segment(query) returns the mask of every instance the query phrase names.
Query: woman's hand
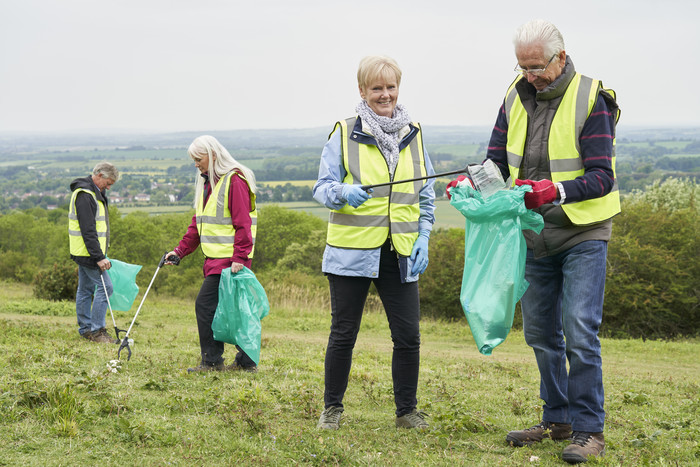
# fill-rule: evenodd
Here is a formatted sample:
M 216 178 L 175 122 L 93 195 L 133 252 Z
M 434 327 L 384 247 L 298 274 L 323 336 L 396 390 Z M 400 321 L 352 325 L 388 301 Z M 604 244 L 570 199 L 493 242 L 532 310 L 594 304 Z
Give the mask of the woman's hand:
M 165 259 L 166 257 L 166 262 L 165 260 L 164 265 L 177 265 L 179 264 L 179 256 L 174 252 L 176 251 L 170 251 L 170 252 L 166 254 Z M 177 262 L 170 259 L 172 256 L 176 257 L 178 260 Z
M 244 267 L 244 265 L 240 263 L 236 262 L 232 262 L 231 267 L 231 274 L 236 273 L 243 269 Z

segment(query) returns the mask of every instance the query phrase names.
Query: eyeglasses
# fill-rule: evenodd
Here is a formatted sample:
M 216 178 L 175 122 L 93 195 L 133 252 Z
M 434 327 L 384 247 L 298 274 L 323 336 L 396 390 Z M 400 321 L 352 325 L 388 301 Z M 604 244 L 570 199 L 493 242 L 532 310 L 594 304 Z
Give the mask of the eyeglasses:
M 530 74 L 534 76 L 540 76 L 545 73 L 546 70 L 553 60 L 558 54 L 554 54 L 547 63 L 544 68 L 526 69 L 522 68 L 518 65 L 515 66 L 514 71 L 518 72 L 525 76 L 525 75 Z

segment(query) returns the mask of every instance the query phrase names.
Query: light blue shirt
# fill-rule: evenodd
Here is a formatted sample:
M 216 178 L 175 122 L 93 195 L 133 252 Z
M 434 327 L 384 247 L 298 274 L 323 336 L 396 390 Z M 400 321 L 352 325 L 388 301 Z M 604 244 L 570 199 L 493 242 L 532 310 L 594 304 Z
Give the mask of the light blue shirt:
M 337 210 L 343 207 L 347 202 L 342 196 L 343 181 L 347 173 L 342 163 L 341 144 L 341 131 L 336 129 L 325 145 L 322 152 L 318 179 L 313 188 L 313 195 L 314 199 L 328 208 Z M 379 276 L 379 268 L 381 247 L 370 249 L 348 249 L 326 245 L 323 256 L 322 272 L 338 275 L 375 278 Z M 420 234 L 429 237 L 434 222 L 435 198 L 433 185 L 435 179 L 428 179 L 424 184 L 419 192 L 419 204 L 420 208 L 419 225 Z M 435 172 L 424 144 L 423 149 L 427 174 L 432 176 Z M 418 281 L 418 275 L 407 278 L 408 283 Z

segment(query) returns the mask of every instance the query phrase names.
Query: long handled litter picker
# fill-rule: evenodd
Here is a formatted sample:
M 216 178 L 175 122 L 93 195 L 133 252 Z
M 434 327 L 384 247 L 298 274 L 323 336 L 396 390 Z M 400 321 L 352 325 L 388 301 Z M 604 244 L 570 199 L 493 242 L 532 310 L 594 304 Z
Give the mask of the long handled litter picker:
M 104 272 L 102 273 L 101 274 L 101 278 L 103 286 L 104 291 L 107 298 L 107 301 L 112 319 L 116 337 L 116 338 L 118 342 L 120 338 L 119 335 L 120 332 L 126 332 L 126 330 L 118 328 L 116 324 L 113 312 L 109 298 L 109 294 L 108 294 L 103 276 Z
M 396 181 L 389 182 L 370 185 L 362 185 L 360 188 L 365 191 L 373 188 L 392 185 L 411 182 L 452 175 L 469 172 L 468 171 L 469 166 L 478 164 L 469 164 L 462 169 L 448 172 L 447 172 L 430 175 L 428 176 Z
M 120 353 L 125 347 L 128 352 L 127 360 L 130 360 L 132 353 L 130 346 L 130 341 L 133 342 L 133 340 L 129 339 L 130 332 L 141 309 L 143 304 L 158 273 L 160 269 L 164 264 L 166 260 L 167 251 L 162 257 L 154 274 L 144 295 L 133 319 L 126 333 L 118 350 L 118 358 L 120 357 Z

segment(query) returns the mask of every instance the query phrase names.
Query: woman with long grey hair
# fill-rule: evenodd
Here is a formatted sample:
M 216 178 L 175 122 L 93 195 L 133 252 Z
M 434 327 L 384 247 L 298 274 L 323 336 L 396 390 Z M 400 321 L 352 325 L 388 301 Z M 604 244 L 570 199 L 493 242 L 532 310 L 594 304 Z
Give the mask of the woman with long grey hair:
M 232 365 L 224 365 L 224 343 L 214 340 L 211 326 L 218 303 L 218 291 L 222 270 L 230 267 L 233 274 L 246 267 L 250 268 L 253 255 L 257 215 L 255 207 L 256 185 L 254 173 L 247 167 L 234 159 L 224 146 L 213 136 L 205 135 L 195 139 L 188 148 L 188 153 L 199 172 L 196 179 L 194 204 L 196 212 L 185 234 L 177 247 L 167 254 L 167 258 L 183 258 L 193 252 L 200 246 L 205 256 L 203 271 L 205 277 L 195 303 L 195 310 L 200 340 L 201 360 L 198 366 L 188 368 L 188 372 L 234 370 L 257 371 L 257 365 L 237 346 L 238 352 Z M 172 260 L 164 264 L 173 264 Z

